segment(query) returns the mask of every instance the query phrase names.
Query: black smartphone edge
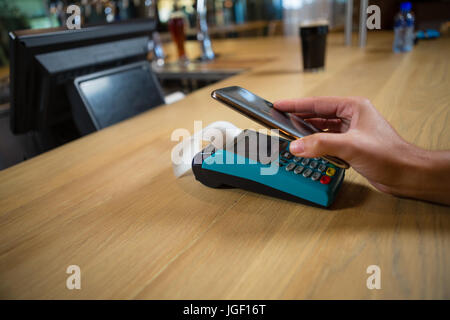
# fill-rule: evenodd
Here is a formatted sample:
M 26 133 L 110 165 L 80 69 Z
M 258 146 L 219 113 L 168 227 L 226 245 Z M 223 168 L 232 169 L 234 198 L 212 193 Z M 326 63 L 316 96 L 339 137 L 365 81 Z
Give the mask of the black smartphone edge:
M 211 97 L 216 100 L 224 104 L 243 115 L 255 121 L 256 122 L 261 124 L 269 129 L 276 129 L 280 131 L 281 135 L 292 141 L 293 140 L 300 138 L 289 132 L 286 132 L 280 128 L 273 125 L 273 123 L 269 122 L 262 118 L 256 117 L 254 113 L 250 112 L 250 110 L 245 108 L 245 109 L 241 108 L 238 104 L 234 103 L 217 93 L 217 91 L 222 89 L 216 89 L 211 92 Z M 351 166 L 347 162 L 339 158 L 334 156 L 325 155 L 321 157 L 340 168 L 347 169 Z M 266 101 L 273 105 L 272 103 L 264 99 Z

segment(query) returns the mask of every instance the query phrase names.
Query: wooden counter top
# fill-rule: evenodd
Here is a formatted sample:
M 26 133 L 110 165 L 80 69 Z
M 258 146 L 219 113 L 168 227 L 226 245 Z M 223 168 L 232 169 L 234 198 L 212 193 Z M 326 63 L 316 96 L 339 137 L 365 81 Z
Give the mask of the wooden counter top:
M 60 299 L 113 298 L 295 299 L 302 298 L 450 298 L 450 211 L 448 207 L 413 200 L 396 198 L 376 191 L 366 180 L 350 169 L 337 200 L 330 210 L 324 210 L 239 190 L 216 190 L 202 186 L 191 174 L 176 180 L 172 172 L 170 154 L 175 143 L 169 140 L 175 128 L 193 129 L 193 120 L 202 120 L 204 125 L 219 120 L 230 121 L 243 128 L 259 128 L 254 123 L 211 99 L 211 89 L 229 85 L 241 85 L 269 100 L 317 95 L 356 95 L 368 97 L 405 139 L 426 148 L 450 149 L 450 90 L 449 38 L 420 42 L 413 52 L 406 54 L 392 54 L 392 33 L 368 33 L 368 48 L 344 47 L 342 34 L 329 37 L 326 72 L 307 74 L 301 72 L 299 43 L 297 38 L 263 38 L 214 41 L 215 50 L 224 56 L 245 59 L 273 59 L 242 74 L 197 91 L 175 104 L 161 107 L 0 172 L 0 298 L 56 298 Z M 81 290 L 68 290 L 66 269 L 70 264 L 81 267 Z M 381 290 L 369 290 L 366 286 L 368 265 L 378 265 L 381 269 Z

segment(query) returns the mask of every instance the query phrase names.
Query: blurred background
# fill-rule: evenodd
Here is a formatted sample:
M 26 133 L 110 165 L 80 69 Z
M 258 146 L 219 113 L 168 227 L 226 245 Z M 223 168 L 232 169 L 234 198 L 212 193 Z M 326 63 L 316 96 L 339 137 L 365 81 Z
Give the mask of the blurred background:
M 168 22 L 171 15 L 176 9 L 184 14 L 186 21 L 186 39 L 195 39 L 197 19 L 196 8 L 197 0 L 30 0 L 0 0 L 0 66 L 8 64 L 9 55 L 8 42 L 8 32 L 23 29 L 38 29 L 63 27 L 67 18 L 66 9 L 68 5 L 75 4 L 81 8 L 81 25 L 85 27 L 96 25 L 136 19 L 157 19 L 157 29 L 161 34 L 162 42 L 170 41 Z M 346 0 L 205 0 L 207 22 L 210 27 L 209 33 L 211 38 L 219 38 L 282 35 L 296 35 L 299 22 L 309 19 L 323 18 L 328 20 L 332 31 L 342 31 L 344 26 Z M 412 0 L 416 17 L 416 29 L 431 28 L 439 29 L 444 21 L 448 21 L 450 13 L 450 0 Z M 381 9 L 381 29 L 393 29 L 393 18 L 402 0 L 372 0 L 369 4 L 377 4 Z M 360 1 L 354 1 L 353 20 L 354 28 L 357 27 Z
M 176 5 L 186 16 L 191 32 L 187 32 L 189 37 L 193 37 L 196 24 L 196 0 L 83 0 L 79 1 L 65 0 L 0 0 L 0 24 L 2 49 L 0 55 L 2 64 L 6 63 L 8 52 L 7 32 L 13 30 L 51 28 L 63 26 L 67 18 L 66 9 L 68 5 L 75 4 L 81 8 L 82 25 L 85 26 L 122 21 L 139 18 L 155 18 L 158 22 L 158 32 L 168 31 L 168 21 Z M 263 35 L 269 32 L 281 34 L 295 34 L 298 22 L 307 19 L 319 17 L 328 19 L 332 28 L 338 29 L 344 26 L 346 0 L 206 0 L 207 16 L 208 25 L 215 27 L 210 32 L 212 37 L 233 37 L 259 35 Z M 448 19 L 449 11 L 449 1 L 417 0 L 413 2 L 418 26 L 435 27 Z M 369 3 L 380 6 L 382 14 L 382 29 L 393 29 L 393 17 L 398 9 L 401 1 L 393 0 L 376 0 Z M 359 1 L 355 1 L 354 19 L 356 23 L 358 13 Z M 242 25 L 238 30 L 233 30 L 232 25 Z
M 329 33 L 343 33 L 339 38 L 344 46 L 344 32 L 346 21 L 350 21 L 350 29 L 358 33 L 360 7 L 364 1 L 354 0 L 350 19 L 346 19 L 348 1 L 344 0 L 78 0 L 0 0 L 0 170 L 84 135 L 74 124 L 58 123 L 66 132 L 51 132 L 52 141 L 43 143 L 42 133 L 55 125 L 56 121 L 51 122 L 47 118 L 35 124 L 15 113 L 11 123 L 12 94 L 10 85 L 12 58 L 10 43 L 10 32 L 25 30 L 24 37 L 35 34 L 58 32 L 66 29 L 67 7 L 74 4 L 81 8 L 81 29 L 97 26 L 125 24 L 135 21 L 153 21 L 155 26 L 148 29 L 148 55 L 145 59 L 149 61 L 162 92 L 162 99 L 168 104 L 197 89 L 231 76 L 263 62 L 263 60 L 244 58 L 236 59 L 220 57 L 221 53 L 212 51 L 215 41 L 242 38 L 298 37 L 298 25 L 309 20 L 323 19 L 328 21 Z M 27 101 L 22 102 L 23 108 L 34 109 L 45 108 L 49 115 L 56 109 L 65 110 L 68 116 L 70 107 L 65 88 L 72 84 L 75 77 L 136 61 L 127 57 L 116 58 L 115 63 L 74 69 L 72 73 L 64 72 L 65 84 L 60 76 L 51 88 L 41 87 L 41 79 L 56 79 L 53 74 L 42 72 L 41 66 L 31 73 L 26 70 L 20 70 L 20 85 L 31 92 L 20 92 L 16 89 L 18 96 L 27 95 Z M 433 30 L 446 33 L 450 19 L 450 0 L 412 0 L 412 7 L 415 17 L 415 30 Z M 381 30 L 393 30 L 395 18 L 402 0 L 372 0 L 367 3 L 378 5 L 381 10 Z M 52 90 L 60 92 L 61 97 L 50 97 L 45 106 L 37 106 Z M 25 69 L 35 67 L 29 58 Z M 40 53 L 57 50 L 42 47 Z M 15 71 L 21 66 L 22 60 L 17 60 Z M 29 81 L 36 81 L 38 88 L 31 86 Z M 130 33 L 122 39 L 139 35 Z M 188 53 L 183 52 L 185 39 Z M 26 51 L 33 55 L 40 52 Z M 178 29 L 177 21 L 183 21 Z M 104 42 L 113 40 L 102 38 Z M 79 45 L 74 42 L 72 47 Z

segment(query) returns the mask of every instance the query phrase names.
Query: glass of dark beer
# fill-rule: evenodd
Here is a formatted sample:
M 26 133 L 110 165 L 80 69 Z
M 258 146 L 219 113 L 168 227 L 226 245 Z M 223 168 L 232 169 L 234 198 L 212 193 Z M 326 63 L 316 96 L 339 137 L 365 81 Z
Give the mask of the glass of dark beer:
M 183 63 L 187 62 L 187 58 L 185 48 L 185 25 L 183 16 L 177 14 L 173 14 L 175 15 L 171 16 L 168 22 L 168 26 L 173 40 L 176 46 L 178 54 L 179 61 Z
M 299 30 L 299 34 L 301 39 L 301 43 L 303 62 L 303 67 L 304 71 L 309 72 L 313 72 L 323 70 L 325 65 L 326 45 L 326 39 L 328 31 L 328 21 L 319 20 L 314 22 L 308 22 L 300 25 Z

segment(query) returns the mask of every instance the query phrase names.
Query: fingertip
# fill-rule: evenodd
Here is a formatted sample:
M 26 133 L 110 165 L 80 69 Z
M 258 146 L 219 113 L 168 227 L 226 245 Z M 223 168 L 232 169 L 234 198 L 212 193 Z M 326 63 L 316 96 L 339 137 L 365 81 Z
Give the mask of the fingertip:
M 283 108 L 286 104 L 286 100 L 277 100 L 279 101 L 275 101 L 273 104 L 274 107 L 278 109 L 281 108 Z
M 304 151 L 304 141 L 303 143 L 302 139 L 299 139 L 291 142 L 289 148 L 291 153 L 295 155 L 301 155 Z

